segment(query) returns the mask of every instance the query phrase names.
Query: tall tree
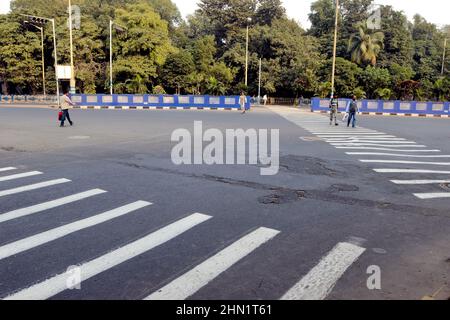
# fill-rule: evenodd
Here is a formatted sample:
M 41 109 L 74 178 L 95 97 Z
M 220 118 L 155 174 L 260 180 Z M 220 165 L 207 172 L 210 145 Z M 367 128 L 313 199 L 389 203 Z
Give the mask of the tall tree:
M 381 32 L 369 33 L 367 29 L 363 25 L 359 25 L 358 32 L 352 35 L 349 41 L 348 47 L 348 51 L 351 55 L 351 60 L 356 63 L 360 65 L 369 64 L 375 66 L 377 61 L 377 57 L 381 50 L 384 46 L 384 34 Z

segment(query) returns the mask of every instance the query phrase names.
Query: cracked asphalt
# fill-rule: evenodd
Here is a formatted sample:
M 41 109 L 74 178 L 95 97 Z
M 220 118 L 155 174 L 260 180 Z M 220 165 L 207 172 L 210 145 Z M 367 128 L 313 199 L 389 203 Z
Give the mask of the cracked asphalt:
M 81 290 L 64 290 L 51 299 L 143 299 L 251 232 L 262 227 L 280 231 L 278 235 L 201 287 L 189 299 L 264 300 L 279 299 L 339 243 L 357 240 L 365 252 L 347 268 L 328 293 L 326 299 L 396 299 L 419 300 L 428 295 L 439 300 L 450 299 L 450 199 L 421 200 L 413 196 L 413 192 L 448 192 L 448 186 L 403 186 L 390 183 L 390 177 L 374 172 L 373 165 L 364 163 L 323 141 L 287 119 L 293 114 L 301 116 L 311 113 L 285 107 L 255 108 L 245 116 L 234 112 L 206 111 L 143 111 L 71 110 L 74 127 L 58 128 L 56 110 L 35 108 L 12 108 L 0 105 L 0 168 L 15 167 L 18 172 L 41 171 L 42 175 L 0 182 L 0 191 L 53 179 L 67 178 L 71 183 L 0 197 L 0 214 L 100 187 L 108 193 L 24 217 L 0 223 L 0 246 L 84 219 L 138 200 L 152 202 L 152 206 L 77 232 L 0 260 L 0 299 L 63 272 L 70 266 L 89 261 L 130 243 L 193 213 L 208 214 L 212 219 L 133 259 L 117 265 L 83 282 Z M 194 121 L 203 121 L 203 129 L 280 129 L 280 172 L 275 176 L 261 176 L 259 165 L 197 165 L 175 166 L 171 160 L 171 135 L 174 130 L 184 128 L 193 131 Z M 360 124 L 366 128 L 381 131 L 441 150 L 445 154 L 450 154 L 450 120 L 389 117 L 360 117 Z M 381 290 L 368 290 L 369 266 L 378 266 L 381 271 Z M 328 121 L 326 117 L 317 115 L 317 119 Z

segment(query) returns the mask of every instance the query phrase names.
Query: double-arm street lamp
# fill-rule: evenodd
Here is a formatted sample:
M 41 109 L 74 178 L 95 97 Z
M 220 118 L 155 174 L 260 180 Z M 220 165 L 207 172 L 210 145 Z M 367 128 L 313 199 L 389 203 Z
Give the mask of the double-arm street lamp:
M 59 98 L 60 94 L 59 87 L 59 82 L 57 70 L 58 61 L 57 54 L 56 30 L 55 27 L 55 19 L 51 18 L 40 17 L 29 15 L 21 15 L 25 17 L 27 22 L 33 24 L 33 25 L 42 27 L 48 23 L 49 22 L 53 23 L 52 24 L 53 37 L 54 47 L 54 65 L 55 69 L 56 89 L 57 101 L 58 107 L 60 104 Z
M 42 72 L 43 88 L 43 92 L 44 96 L 46 95 L 46 91 L 45 74 L 45 66 L 44 47 L 44 28 L 40 26 L 38 26 L 28 21 L 24 21 L 25 23 L 26 24 L 34 27 L 40 31 L 41 33 L 41 47 L 42 65 Z

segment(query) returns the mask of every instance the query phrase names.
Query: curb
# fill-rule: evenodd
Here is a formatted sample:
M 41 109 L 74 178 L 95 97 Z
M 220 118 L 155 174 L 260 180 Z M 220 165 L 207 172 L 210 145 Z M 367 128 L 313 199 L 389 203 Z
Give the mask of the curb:
M 450 118 L 450 115 L 441 115 L 421 114 L 413 114 L 393 113 L 386 113 L 366 112 L 362 112 L 358 113 L 361 115 L 380 116 L 394 116 L 409 117 L 430 118 Z M 314 113 L 328 114 L 330 112 L 326 111 L 310 111 Z M 339 112 L 339 114 L 343 114 L 343 112 Z

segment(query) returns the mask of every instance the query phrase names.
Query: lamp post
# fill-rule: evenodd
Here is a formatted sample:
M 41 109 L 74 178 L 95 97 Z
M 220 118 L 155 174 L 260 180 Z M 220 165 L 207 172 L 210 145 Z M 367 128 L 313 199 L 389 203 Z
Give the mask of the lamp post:
M 334 97 L 335 87 L 335 77 L 336 61 L 337 41 L 338 26 L 339 6 L 339 0 L 335 0 L 336 4 L 335 28 L 334 37 L 333 52 L 332 71 L 332 78 L 331 83 L 332 97 Z
M 446 50 L 447 42 L 447 38 L 445 38 L 444 41 L 443 58 L 442 64 L 441 75 L 444 75 L 445 66 Z
M 25 21 L 25 23 L 34 27 L 38 29 L 41 33 L 41 47 L 42 65 L 42 72 L 43 88 L 43 92 L 44 96 L 46 96 L 46 92 L 45 73 L 45 67 L 44 48 L 44 28 L 31 23 L 29 21 Z
M 113 51 L 112 46 L 113 42 L 112 39 L 113 27 L 115 24 L 115 30 L 123 32 L 124 30 L 128 30 L 126 28 L 119 25 L 112 20 L 111 19 L 109 24 L 110 42 L 110 94 L 113 95 Z
M 248 86 L 248 70 L 249 50 L 249 23 L 253 20 L 250 18 L 247 19 L 246 35 L 246 51 L 245 68 L 245 85 Z
M 258 104 L 260 104 L 261 96 L 261 81 L 262 65 L 262 58 L 260 58 L 259 63 L 259 77 L 258 94 Z
M 73 52 L 73 37 L 72 28 L 73 30 L 72 11 L 71 0 L 68 0 L 69 22 L 69 27 L 70 47 L 70 57 L 71 73 L 70 86 L 70 90 L 71 94 L 75 94 L 76 92 L 76 86 L 74 65 Z
M 34 24 L 43 26 L 44 25 L 48 22 L 52 23 L 53 38 L 54 46 L 54 64 L 55 70 L 56 88 L 57 102 L 58 108 L 60 105 L 60 101 L 59 97 L 60 93 L 59 86 L 59 82 L 57 70 L 58 61 L 57 52 L 57 44 L 56 35 L 55 20 L 54 18 L 50 18 L 40 17 L 28 15 L 23 15 L 22 13 L 22 16 L 26 17 L 28 21 Z

